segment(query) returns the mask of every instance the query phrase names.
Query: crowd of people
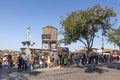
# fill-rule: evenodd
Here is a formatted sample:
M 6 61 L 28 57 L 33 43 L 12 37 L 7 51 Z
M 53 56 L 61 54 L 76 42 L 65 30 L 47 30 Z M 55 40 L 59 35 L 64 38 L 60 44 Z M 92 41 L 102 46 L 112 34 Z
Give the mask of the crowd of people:
M 23 55 L 19 56 L 18 61 L 18 71 L 25 70 L 32 70 L 38 68 L 48 68 L 56 66 L 70 66 L 76 64 L 78 66 L 88 64 L 102 64 L 102 63 L 104 64 L 112 62 L 113 63 L 119 63 L 120 61 L 120 56 L 118 55 L 101 54 L 95 54 L 88 56 L 86 54 L 82 54 L 74 53 L 69 55 L 57 54 L 51 54 L 53 55 L 45 54 L 41 54 L 40 56 L 36 57 L 25 58 L 25 54 L 23 57 Z
M 75 64 L 78 66 L 88 64 L 100 64 L 104 63 L 104 64 L 112 62 L 115 63 L 119 63 L 120 61 L 120 57 L 119 55 L 115 55 L 101 54 L 92 54 L 88 56 L 89 55 L 83 54 L 74 53 L 72 54 L 65 54 L 67 55 L 61 54 L 51 54 L 53 55 L 46 54 L 42 54 L 38 56 L 34 57 L 33 56 L 29 57 L 25 54 L 23 54 L 19 55 L 16 65 L 17 65 L 17 71 L 19 72 L 28 70 L 32 71 L 37 68 L 48 68 L 56 66 L 68 66 L 68 67 Z M 8 55 L 7 58 L 8 58 L 7 61 L 7 73 L 10 73 L 11 71 L 12 63 L 12 59 L 11 55 Z M 7 56 L 3 57 L 2 62 L 2 70 L 3 72 L 6 64 L 6 59 L 5 57 Z
M 74 58 L 76 62 L 76 63 L 79 67 L 80 64 L 84 65 L 87 64 L 100 64 L 104 63 L 104 64 L 112 62 L 113 63 L 119 63 L 120 61 L 120 55 L 116 55 L 104 54 L 93 54 L 89 56 L 84 54 L 74 54 Z

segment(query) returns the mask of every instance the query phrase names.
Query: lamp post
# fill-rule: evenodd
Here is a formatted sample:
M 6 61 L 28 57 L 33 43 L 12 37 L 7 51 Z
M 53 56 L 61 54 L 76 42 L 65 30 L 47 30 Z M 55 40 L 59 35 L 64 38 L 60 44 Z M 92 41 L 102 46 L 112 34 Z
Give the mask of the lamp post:
M 27 40 L 26 41 L 22 41 L 23 46 L 27 46 L 27 51 L 26 54 L 27 52 L 26 56 L 29 52 L 29 47 L 34 45 L 35 43 L 30 40 L 31 36 L 31 28 L 29 26 L 27 29 Z
M 104 42 L 103 33 L 102 36 L 102 45 L 101 50 L 102 48 L 102 53 L 103 55 L 104 46 Z

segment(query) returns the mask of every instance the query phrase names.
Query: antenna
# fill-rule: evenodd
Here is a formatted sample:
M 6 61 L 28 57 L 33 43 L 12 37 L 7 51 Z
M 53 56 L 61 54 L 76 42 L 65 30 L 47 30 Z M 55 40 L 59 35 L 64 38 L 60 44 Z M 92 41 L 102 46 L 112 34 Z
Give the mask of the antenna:
M 27 30 L 27 41 L 30 41 L 31 35 L 31 27 L 28 27 Z

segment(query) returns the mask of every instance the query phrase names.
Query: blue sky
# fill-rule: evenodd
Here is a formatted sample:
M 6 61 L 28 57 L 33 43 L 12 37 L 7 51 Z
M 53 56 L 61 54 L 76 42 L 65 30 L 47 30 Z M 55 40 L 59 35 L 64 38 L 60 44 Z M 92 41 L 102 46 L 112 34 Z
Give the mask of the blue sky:
M 31 40 L 36 43 L 33 47 L 34 48 L 41 48 L 41 36 L 42 28 L 46 26 L 51 25 L 59 29 L 61 28 L 60 20 L 61 22 L 61 16 L 67 16 L 65 15 L 73 11 L 87 9 L 88 7 L 92 7 L 95 5 L 99 4 L 103 7 L 107 6 L 112 7 L 113 7 L 117 14 L 117 16 L 118 22 L 115 27 L 119 26 L 120 25 L 119 21 L 120 23 L 119 17 L 120 19 L 120 5 L 119 0 L 0 0 L 0 49 L 20 50 L 21 46 L 22 48 L 23 46 L 21 43 L 21 42 L 26 40 L 26 29 L 29 25 L 31 27 L 32 31 L 32 36 Z M 71 51 L 73 51 L 81 46 L 83 46 L 82 43 L 78 42 L 67 46 L 69 47 Z M 100 39 L 95 39 L 95 41 L 93 47 L 100 48 L 101 48 L 101 39 L 99 38 Z M 113 48 L 113 45 L 105 42 L 105 48 Z M 62 36 L 60 35 L 59 34 L 58 39 L 61 39 Z

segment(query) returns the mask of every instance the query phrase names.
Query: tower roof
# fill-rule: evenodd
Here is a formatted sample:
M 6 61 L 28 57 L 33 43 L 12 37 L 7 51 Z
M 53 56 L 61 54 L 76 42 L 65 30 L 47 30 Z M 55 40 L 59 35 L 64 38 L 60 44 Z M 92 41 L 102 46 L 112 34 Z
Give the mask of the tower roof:
M 47 26 L 42 28 L 42 29 L 47 28 L 53 28 L 57 30 L 59 30 L 51 25 L 49 25 Z

